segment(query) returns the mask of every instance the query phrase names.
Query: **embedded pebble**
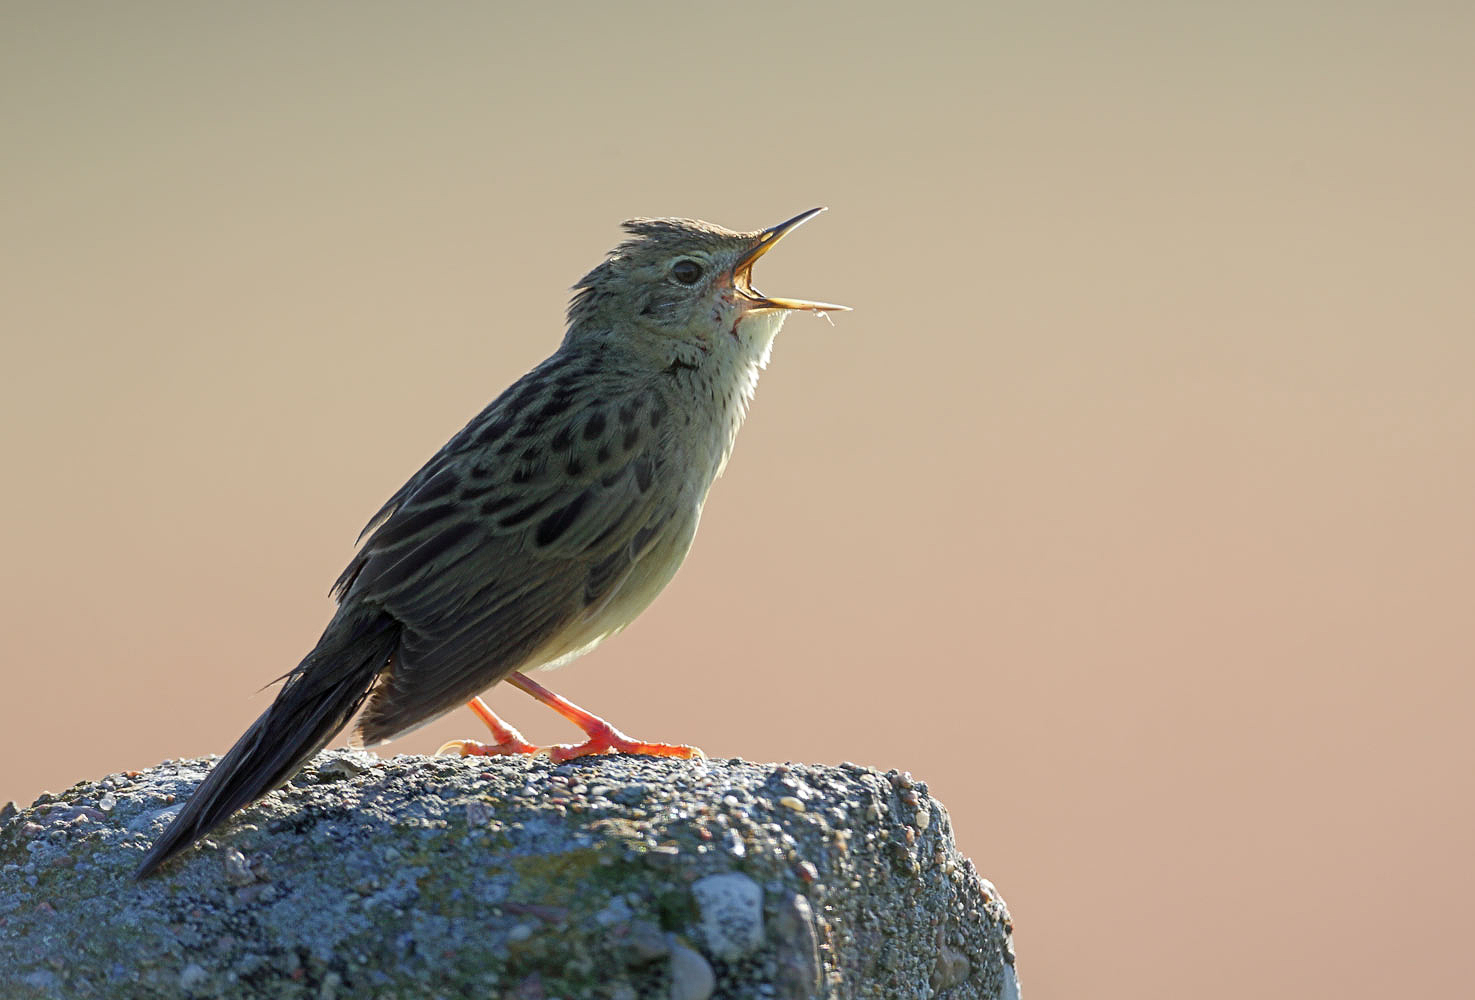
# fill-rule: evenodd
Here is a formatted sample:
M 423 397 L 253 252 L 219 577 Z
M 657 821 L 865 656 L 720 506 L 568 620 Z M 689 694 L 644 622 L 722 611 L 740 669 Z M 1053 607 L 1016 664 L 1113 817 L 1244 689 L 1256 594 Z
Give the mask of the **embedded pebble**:
M 324 778 L 350 778 L 358 776 L 368 770 L 372 765 L 373 759 L 368 756 L 349 752 L 345 752 L 334 756 L 320 764 L 317 769 L 317 773 Z
M 970 969 L 970 963 L 967 955 L 945 944 L 938 949 L 935 969 L 929 983 L 935 991 L 949 990 L 965 982 Z
M 198 963 L 190 963 L 184 967 L 179 976 L 179 984 L 181 989 L 191 993 L 204 985 L 209 980 L 209 974 L 205 968 Z
M 615 897 L 609 904 L 594 914 L 595 921 L 601 925 L 607 927 L 630 920 L 634 915 L 628 903 L 623 897 Z
M 716 957 L 729 961 L 738 959 L 759 947 L 763 940 L 763 891 L 749 876 L 739 873 L 726 873 L 707 876 L 694 882 L 691 889 L 701 915 L 701 929 L 709 951 Z
M 52 991 L 56 989 L 60 981 L 54 972 L 47 970 L 38 970 L 25 976 L 22 981 L 31 988 L 40 991 Z
M 712 995 L 716 985 L 715 975 L 710 965 L 702 955 L 686 946 L 673 934 L 667 934 L 670 957 L 670 1000 L 708 1000 Z
M 225 878 L 228 883 L 234 886 L 245 886 L 255 881 L 255 876 L 248 866 L 245 857 L 241 851 L 233 847 L 223 852 L 223 863 Z
M 774 921 L 774 931 L 778 947 L 775 979 L 785 997 L 806 998 L 818 995 L 823 971 L 813 911 L 805 897 L 792 892 L 777 909 Z
M 666 934 L 650 921 L 638 920 L 631 922 L 628 935 L 625 940 L 634 965 L 650 962 L 668 955 L 669 947 Z

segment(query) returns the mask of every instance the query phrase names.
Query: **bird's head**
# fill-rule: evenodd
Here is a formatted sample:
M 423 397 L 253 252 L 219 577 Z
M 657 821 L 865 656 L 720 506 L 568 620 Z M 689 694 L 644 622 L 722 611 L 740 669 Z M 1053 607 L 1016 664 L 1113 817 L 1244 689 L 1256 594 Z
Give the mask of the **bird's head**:
M 753 286 L 753 265 L 789 232 L 824 210 L 818 207 L 762 232 L 741 233 L 698 220 L 674 218 L 638 218 L 623 223 L 629 237 L 610 252 L 608 258 L 579 282 L 569 309 L 569 338 L 634 336 L 670 347 L 676 342 L 709 349 L 727 335 L 739 342 L 754 337 L 770 341 L 788 311 L 846 311 L 845 306 L 763 295 Z

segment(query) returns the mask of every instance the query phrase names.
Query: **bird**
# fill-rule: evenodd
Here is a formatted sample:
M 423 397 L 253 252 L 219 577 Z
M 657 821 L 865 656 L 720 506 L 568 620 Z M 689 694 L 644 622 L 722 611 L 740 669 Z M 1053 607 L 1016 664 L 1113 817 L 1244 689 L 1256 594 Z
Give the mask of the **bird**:
M 555 763 L 592 753 L 621 752 L 689 758 L 702 754 L 695 746 L 637 741 L 527 677 L 527 671 L 561 666 L 630 625 L 671 579 L 691 546 L 709 489 L 726 465 L 775 338 L 789 312 L 846 312 L 846 306 L 763 295 L 752 284 L 753 265 L 789 233 L 824 210 L 816 207 L 768 229 L 744 233 L 690 218 L 637 218 L 623 222 L 624 239 L 572 289 L 564 338 L 554 353 L 494 399 L 388 499 L 359 535 L 360 547 L 332 588 L 337 608 L 315 647 L 286 675 L 272 703 L 205 777 L 138 864 L 134 878 L 145 878 L 245 807 L 281 785 L 354 719 L 364 746 L 377 745 L 466 703 L 490 728 L 494 741 L 454 740 L 440 750 L 468 755 L 548 752 Z M 535 747 L 488 709 L 479 694 L 505 679 L 584 729 L 585 743 Z

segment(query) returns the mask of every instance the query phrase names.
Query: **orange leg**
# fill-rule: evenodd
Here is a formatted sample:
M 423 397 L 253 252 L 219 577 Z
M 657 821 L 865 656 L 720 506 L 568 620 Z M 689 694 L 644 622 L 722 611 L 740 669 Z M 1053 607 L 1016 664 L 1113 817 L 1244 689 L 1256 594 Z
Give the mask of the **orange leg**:
M 586 755 L 605 753 L 625 753 L 672 757 L 686 759 L 705 756 L 700 749 L 691 746 L 637 741 L 626 736 L 605 721 L 543 687 L 518 671 L 507 677 L 507 681 L 556 711 L 583 730 L 590 737 L 586 742 L 576 745 L 556 745 L 548 748 L 552 762 L 559 763 Z
M 467 707 L 477 714 L 489 728 L 496 743 L 486 744 L 473 740 L 455 740 L 442 745 L 436 753 L 456 752 L 463 756 L 488 755 L 536 754 L 541 749 L 526 741 L 517 730 L 508 725 L 494 713 L 490 709 L 481 698 L 477 697 L 467 703 Z
M 534 754 L 547 750 L 553 762 L 558 763 L 586 755 L 605 753 L 628 753 L 689 759 L 704 756 L 701 750 L 692 746 L 645 742 L 631 739 L 600 718 L 559 696 L 519 673 L 514 672 L 506 680 L 559 713 L 586 732 L 590 739 L 580 745 L 567 744 L 541 748 L 529 743 L 514 729 L 492 712 L 480 698 L 475 698 L 467 705 L 490 729 L 495 742 L 486 744 L 473 740 L 454 740 L 441 746 L 438 753 L 457 753 L 463 756 Z

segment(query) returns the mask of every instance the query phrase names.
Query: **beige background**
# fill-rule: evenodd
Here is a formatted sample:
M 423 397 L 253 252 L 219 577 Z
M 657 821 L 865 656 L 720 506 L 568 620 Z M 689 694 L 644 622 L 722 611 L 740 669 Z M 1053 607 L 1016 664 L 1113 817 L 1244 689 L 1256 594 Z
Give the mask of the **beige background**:
M 1475 252 L 1475 7 L 1451 3 L 1041 4 L 941 7 L 736 5 L 498 11 L 502 5 L 6 5 L 0 9 L 0 176 L 5 712 L 0 734 L 0 800 L 231 744 L 317 635 L 360 524 L 453 430 L 558 343 L 567 288 L 614 242 L 625 216 L 684 213 L 747 229 L 831 205 L 759 268 L 764 290 L 853 304 L 835 323 L 792 318 L 686 569 L 629 633 L 550 681 L 639 737 L 698 742 L 712 753 L 910 769 L 950 806 L 963 847 L 1012 903 L 1024 984 L 1031 998 L 1447 995 L 1467 988 L 1472 919 L 1475 494 Z M 491 700 L 540 741 L 576 735 L 551 713 L 506 688 Z M 477 725 L 460 712 L 388 748 L 423 753 Z

